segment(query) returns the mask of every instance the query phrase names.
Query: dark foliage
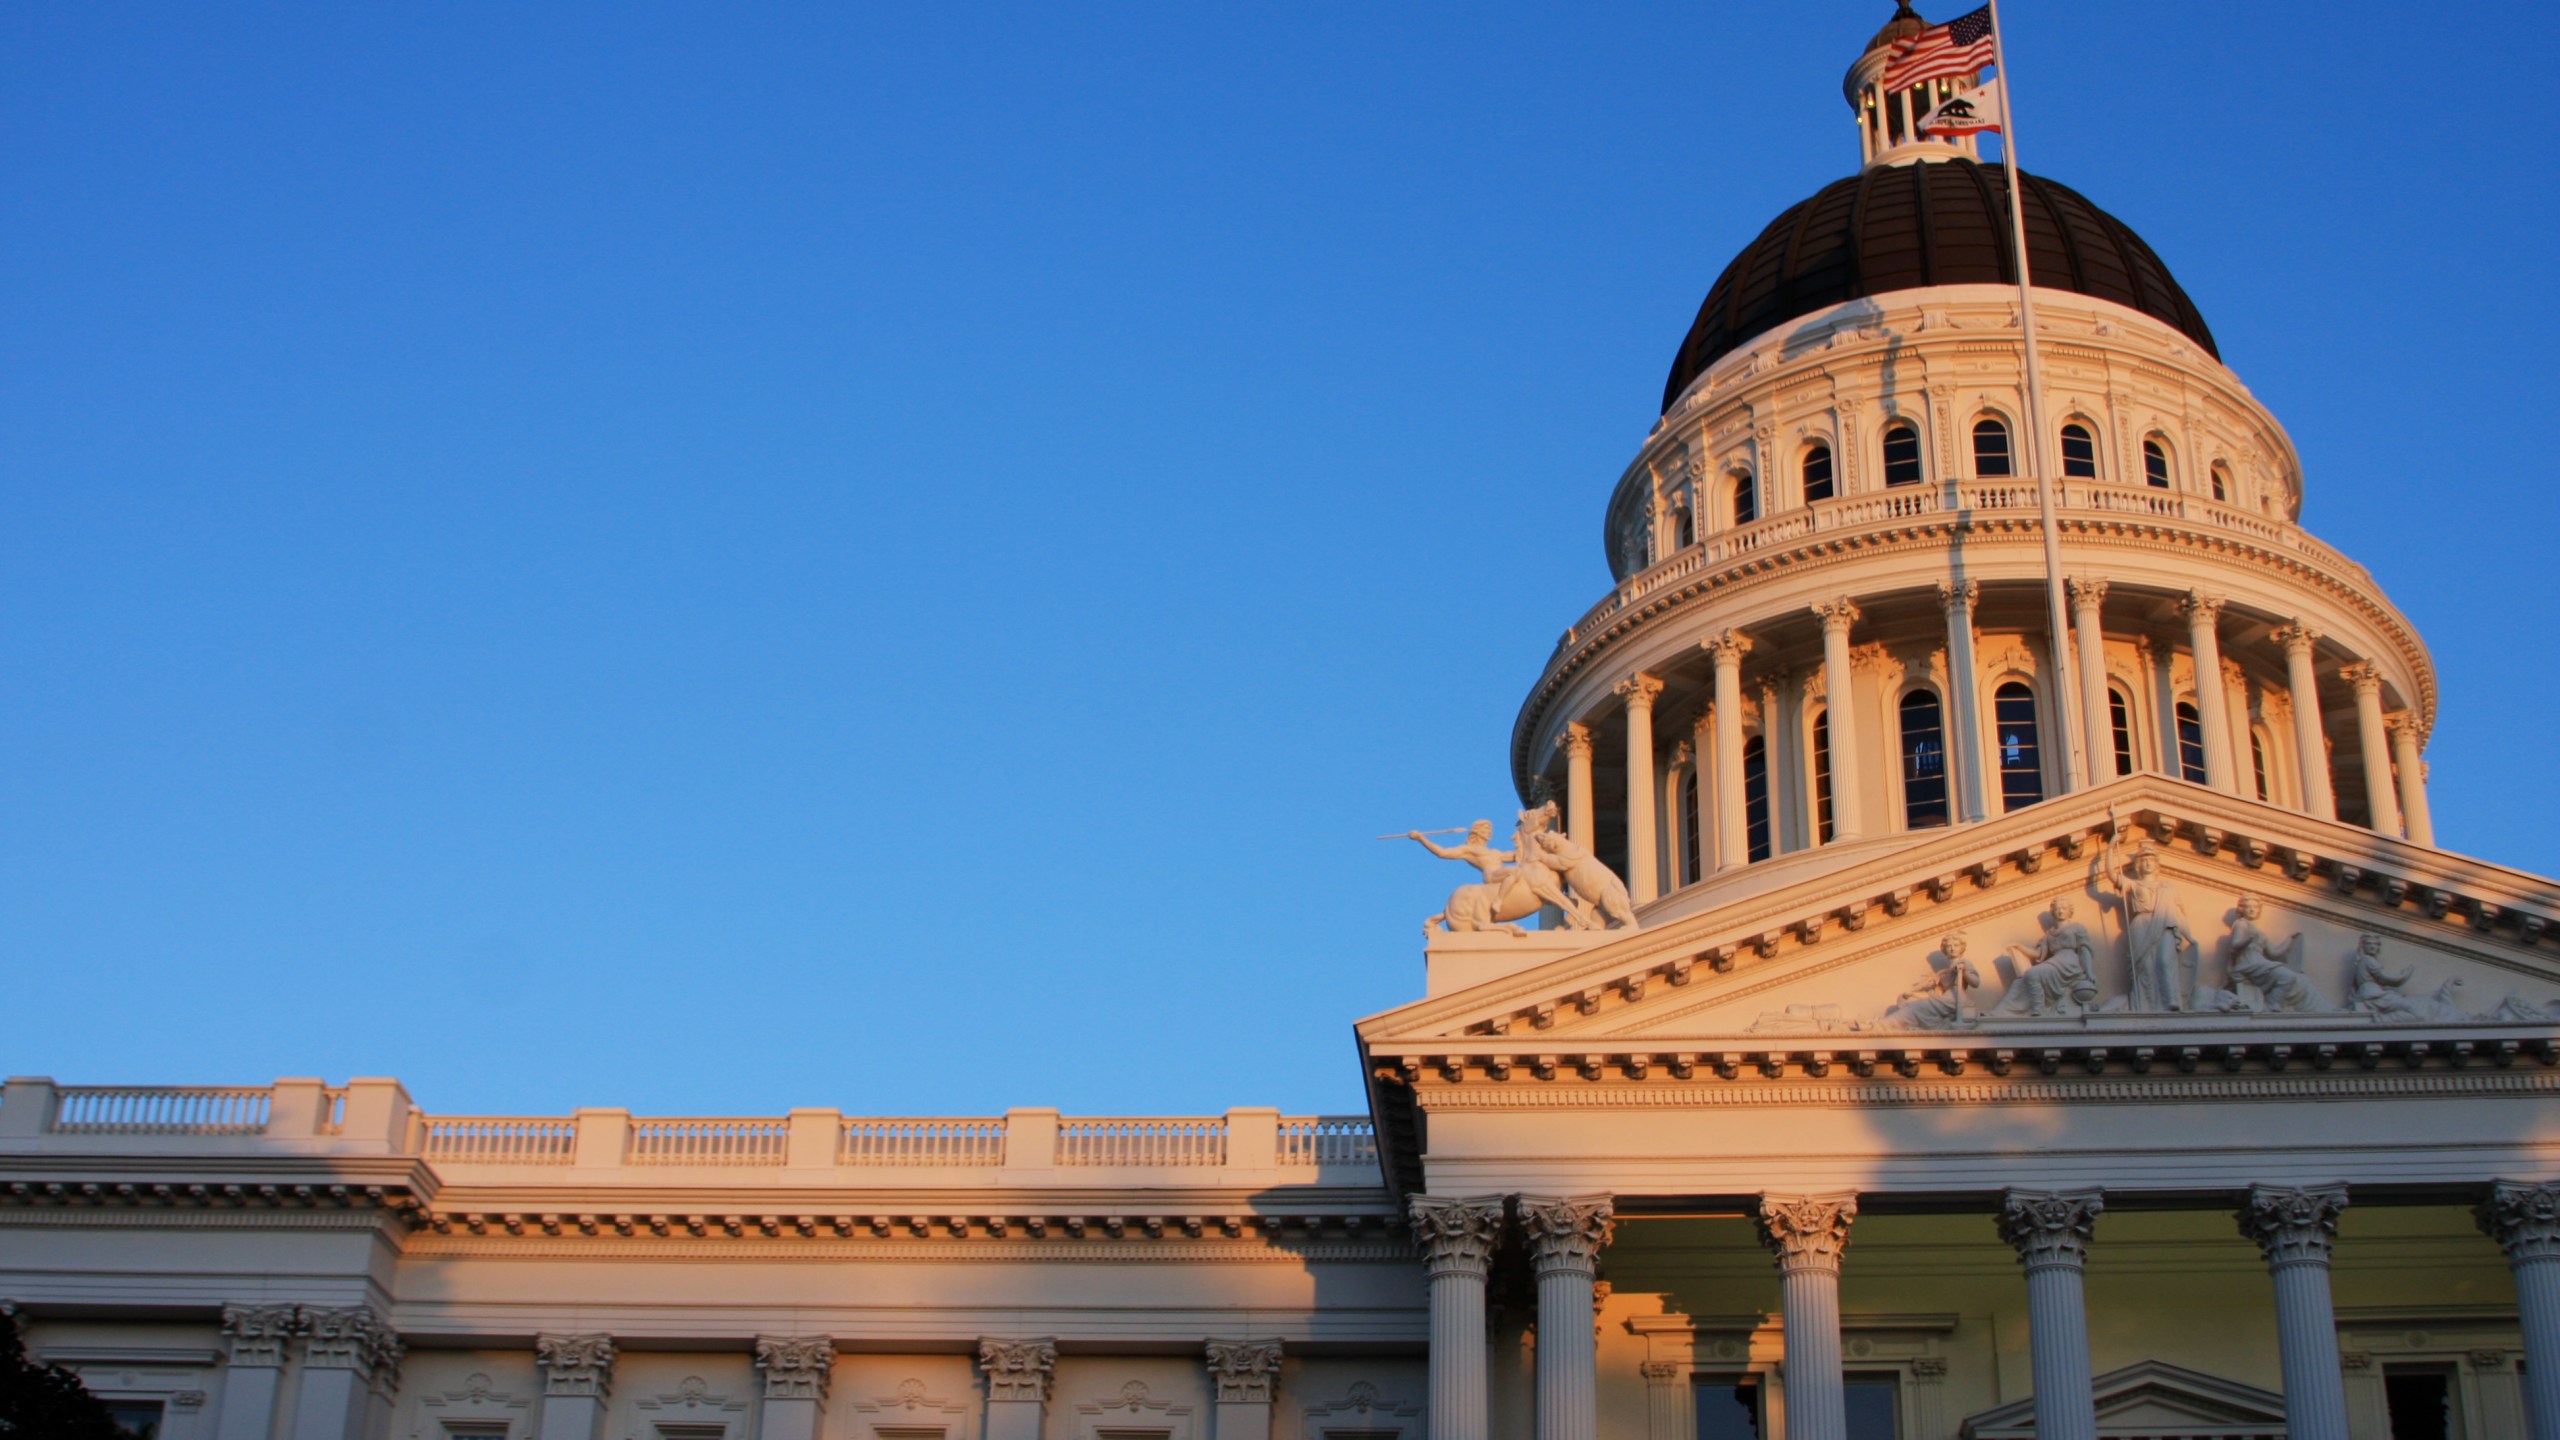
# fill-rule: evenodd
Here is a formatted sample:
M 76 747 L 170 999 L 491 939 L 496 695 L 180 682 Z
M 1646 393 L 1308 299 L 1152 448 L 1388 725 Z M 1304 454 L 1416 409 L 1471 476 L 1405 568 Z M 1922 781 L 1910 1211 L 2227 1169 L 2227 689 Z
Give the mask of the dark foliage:
M 0 1436 L 16 1440 L 122 1440 L 124 1432 L 111 1420 L 104 1405 L 83 1387 L 75 1374 L 62 1367 L 31 1362 L 26 1355 L 14 1318 L 0 1313 Z

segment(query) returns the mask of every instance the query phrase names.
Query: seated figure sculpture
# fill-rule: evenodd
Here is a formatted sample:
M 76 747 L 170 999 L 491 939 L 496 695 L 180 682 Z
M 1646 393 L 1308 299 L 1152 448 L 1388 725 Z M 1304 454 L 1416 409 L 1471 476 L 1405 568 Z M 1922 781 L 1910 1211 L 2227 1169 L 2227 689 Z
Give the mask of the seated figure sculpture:
M 2043 936 L 2032 944 L 2014 945 L 2008 950 L 2021 966 L 2016 979 L 1990 1014 L 1990 1018 L 2076 1016 L 2088 1010 L 2099 998 L 2093 971 L 2094 943 L 2086 927 L 2071 919 L 2075 908 L 2068 896 L 2055 899 L 2043 921 Z
M 1930 1030 L 1961 1028 L 1974 1021 L 1965 996 L 1982 985 L 1980 974 L 1965 957 L 1969 942 L 1962 931 L 1944 935 L 1939 945 L 1946 962 L 1923 984 L 1905 992 L 1885 1013 L 1887 1025 Z
M 2336 1009 L 2315 991 L 2300 968 L 2303 938 L 2297 933 L 2280 942 L 2272 941 L 2259 924 L 2263 904 L 2256 896 L 2242 896 L 2238 902 L 2239 916 L 2230 934 L 2232 997 L 2238 1009 L 2287 1013 L 2321 1013 Z M 2201 989 L 2198 1009 L 2214 1008 L 2201 1002 Z
M 2453 1003 L 2453 993 L 2461 984 L 2459 977 L 2447 980 L 2433 996 L 2407 994 L 2405 988 L 2415 975 L 2414 966 L 2404 965 L 2395 972 L 2381 960 L 2382 936 L 2368 931 L 2360 936 L 2350 984 L 2349 1008 L 2388 1020 L 2416 1023 L 2465 1021 L 2472 1018 Z

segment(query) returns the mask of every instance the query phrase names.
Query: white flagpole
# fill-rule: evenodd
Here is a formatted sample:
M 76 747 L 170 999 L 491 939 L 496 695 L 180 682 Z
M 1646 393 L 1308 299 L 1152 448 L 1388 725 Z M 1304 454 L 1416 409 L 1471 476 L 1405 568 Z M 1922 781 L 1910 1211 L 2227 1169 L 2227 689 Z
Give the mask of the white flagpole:
M 2019 292 L 2026 403 L 2024 459 L 2037 484 L 2046 579 L 2054 675 L 2051 687 L 2064 753 L 2064 791 L 2077 790 L 2091 784 L 2076 671 L 2073 666 L 2057 520 L 2054 481 L 2044 462 L 2043 445 L 2047 420 L 2042 391 L 2033 294 L 2017 156 L 2015 112 L 2007 83 L 2009 73 L 1999 21 L 1998 0 L 1988 0 L 2001 124 L 2001 149 L 2009 196 Z

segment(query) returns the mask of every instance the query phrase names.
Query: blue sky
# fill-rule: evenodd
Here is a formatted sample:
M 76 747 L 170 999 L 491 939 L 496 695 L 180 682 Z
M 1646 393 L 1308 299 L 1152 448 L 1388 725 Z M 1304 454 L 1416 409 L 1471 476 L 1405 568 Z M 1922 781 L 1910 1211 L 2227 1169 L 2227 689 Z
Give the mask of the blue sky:
M 1509 721 L 1558 631 L 1605 590 L 1600 507 L 1654 414 L 1665 367 L 1709 281 L 1764 222 L 1856 161 L 1838 78 L 1890 4 L 1665 5 L 7 6 L 0 32 L 0 1069 L 94 1084 L 397 1074 L 434 1110 L 971 1113 L 1044 1102 L 1085 1114 L 1359 1108 L 1349 1021 L 1419 993 L 1418 922 L 1457 876 L 1381 833 L 1501 811 Z M 2015 2 L 2009 23 L 2025 158 L 2133 223 L 2169 262 L 2306 459 L 2310 528 L 2368 565 L 2433 646 L 2443 683 L 2432 792 L 2445 844 L 2544 874 L 2560 871 L 2547 549 L 2554 528 L 2551 105 L 2540 7 Z

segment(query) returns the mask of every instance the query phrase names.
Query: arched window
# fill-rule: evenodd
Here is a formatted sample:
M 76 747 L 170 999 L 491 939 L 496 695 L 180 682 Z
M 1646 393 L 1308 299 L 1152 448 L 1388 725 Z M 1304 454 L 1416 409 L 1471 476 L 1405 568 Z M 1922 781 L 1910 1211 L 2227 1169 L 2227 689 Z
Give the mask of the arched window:
M 2007 477 L 2013 474 L 2009 432 L 2004 422 L 1996 418 L 1986 417 L 1976 423 L 1972 433 L 1975 475 L 1986 478 Z
M 1749 472 L 1737 472 L 1733 475 L 1732 496 L 1732 520 L 1735 525 L 1749 524 L 1757 518 L 1756 482 Z
M 1698 813 L 1699 798 L 1698 765 L 1692 764 L 1683 772 L 1679 790 L 1679 815 L 1675 818 L 1685 842 L 1680 846 L 1682 874 L 1681 884 L 1696 884 L 1701 877 L 1701 858 L 1696 838 L 1699 834 Z
M 1923 479 L 1921 448 L 1916 428 L 1906 422 L 1894 422 L 1883 433 L 1883 452 L 1885 484 L 1890 487 L 1920 484 Z
M 1834 836 L 1832 783 L 1827 708 L 1816 713 L 1812 723 L 1812 757 L 1813 761 L 1817 839 L 1819 843 L 1829 844 Z
M 1999 686 L 1994 697 L 1997 754 L 2004 811 L 2040 802 L 2044 797 L 2036 702 L 2033 691 L 2024 683 L 2012 681 Z
M 1802 473 L 1804 497 L 1807 502 L 1831 499 L 1835 494 L 1835 486 L 1832 451 L 1827 444 L 1815 443 L 1805 450 L 1802 463 Z
M 1689 507 L 1683 505 L 1676 513 L 1676 543 L 1679 548 L 1685 549 L 1697 543 L 1696 527 L 1694 515 Z
M 2218 502 L 2228 502 L 2231 493 L 2230 470 L 2224 462 L 2216 461 L 2210 469 L 2211 498 Z
M 2162 443 L 2156 438 L 2146 438 L 2143 444 L 2143 456 L 2146 483 L 2153 488 L 2171 488 L 2168 453 Z
M 2198 708 L 2193 702 L 2179 701 L 2174 708 L 2175 727 L 2178 739 L 2180 775 L 2186 780 L 2201 783 L 2206 779 L 2204 735 Z
M 2097 479 L 2096 449 L 2091 431 L 2077 422 L 2064 425 L 2061 431 L 2061 448 L 2064 477 Z
M 1943 826 L 1949 822 L 1948 784 L 1941 704 L 1935 692 L 1917 688 L 1904 696 L 1899 705 L 1899 743 L 1907 829 Z
M 2256 796 L 2262 802 L 2271 800 L 2267 751 L 2263 733 L 2253 728 L 2251 734 L 2251 756 Z
M 2111 686 L 2108 691 L 2109 718 L 2115 759 L 2115 773 L 2119 776 L 2131 775 L 2135 770 L 2133 730 L 2130 701 L 2124 691 Z
M 1773 853 L 1766 745 L 1762 736 L 1753 736 L 1746 741 L 1743 748 L 1744 803 L 1746 826 L 1746 861 L 1755 862 L 1768 860 Z

